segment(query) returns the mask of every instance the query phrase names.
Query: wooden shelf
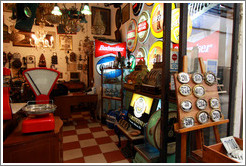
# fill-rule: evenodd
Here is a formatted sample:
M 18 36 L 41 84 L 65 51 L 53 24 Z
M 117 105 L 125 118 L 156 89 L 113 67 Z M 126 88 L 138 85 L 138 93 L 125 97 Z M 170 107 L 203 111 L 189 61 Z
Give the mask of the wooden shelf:
M 230 122 L 229 121 L 229 119 L 224 119 L 226 120 L 221 120 L 217 122 L 209 123 L 201 125 L 193 126 L 194 127 L 184 128 L 180 129 L 179 127 L 179 123 L 175 123 L 174 126 L 174 130 L 178 133 L 185 133 L 191 131 L 193 131 L 205 128 L 214 126 L 226 123 Z
M 116 97 L 106 96 L 102 96 L 102 98 L 113 100 L 116 100 L 121 101 L 121 98 L 120 97 Z

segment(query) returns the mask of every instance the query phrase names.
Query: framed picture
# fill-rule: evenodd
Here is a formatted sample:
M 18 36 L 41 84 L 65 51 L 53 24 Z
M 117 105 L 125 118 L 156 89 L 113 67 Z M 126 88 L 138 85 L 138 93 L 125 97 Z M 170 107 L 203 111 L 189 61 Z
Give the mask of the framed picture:
M 127 3 L 122 10 L 122 24 L 123 24 L 130 19 L 130 3 Z
M 111 10 L 109 9 L 94 7 L 92 5 L 91 10 L 92 8 L 91 23 L 91 33 L 94 35 L 111 35 Z
M 72 50 L 72 43 L 73 45 L 72 40 L 72 36 L 63 35 L 59 35 L 59 46 L 60 50 Z
M 30 44 L 31 35 L 35 33 L 33 32 L 19 32 L 15 33 L 15 34 L 13 42 L 13 46 L 29 47 L 35 47 Z
M 3 3 L 3 11 L 6 12 L 12 12 L 12 8 L 16 7 L 15 6 L 15 3 Z

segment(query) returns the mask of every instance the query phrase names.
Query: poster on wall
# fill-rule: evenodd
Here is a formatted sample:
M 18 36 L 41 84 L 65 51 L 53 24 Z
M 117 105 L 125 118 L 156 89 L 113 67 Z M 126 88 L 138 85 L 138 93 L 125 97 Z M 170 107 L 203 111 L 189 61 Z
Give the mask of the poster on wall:
M 139 17 L 137 30 L 138 34 L 138 41 L 141 43 L 145 43 L 148 37 L 149 37 L 150 27 L 150 16 L 148 12 L 146 11 L 144 11 L 144 13 L 143 11 Z
M 158 62 L 162 62 L 162 53 L 163 43 L 162 41 L 158 41 L 154 43 L 149 50 L 147 62 L 147 67 L 149 71 L 153 68 L 154 63 Z
M 153 8 L 151 14 L 151 24 L 150 22 L 151 26 L 151 31 L 154 37 L 158 38 L 162 38 L 163 34 L 163 17 L 164 19 L 163 12 L 163 3 L 156 3 Z
M 145 48 L 144 47 L 140 47 L 138 50 L 136 57 L 136 63 L 137 65 L 140 60 L 141 60 L 145 62 L 146 62 L 147 53 Z
M 126 57 L 126 42 L 122 43 L 114 44 L 110 44 L 102 42 L 98 40 L 95 40 L 95 57 L 98 57 L 103 56 L 109 54 L 119 55 L 118 54 L 118 52 L 120 52 L 122 57 L 123 56 Z
M 178 8 L 172 10 L 172 15 L 171 30 L 171 41 L 175 43 L 179 43 L 179 30 L 180 14 L 180 9 Z M 188 19 L 187 34 L 187 40 L 190 36 L 192 31 L 192 21 L 189 15 L 188 14 Z
M 134 16 L 138 16 L 142 9 L 143 5 L 143 3 L 132 3 L 132 7 Z
M 127 46 L 129 50 L 129 51 L 133 52 L 135 50 L 137 43 L 137 24 L 135 19 L 131 19 L 127 29 Z

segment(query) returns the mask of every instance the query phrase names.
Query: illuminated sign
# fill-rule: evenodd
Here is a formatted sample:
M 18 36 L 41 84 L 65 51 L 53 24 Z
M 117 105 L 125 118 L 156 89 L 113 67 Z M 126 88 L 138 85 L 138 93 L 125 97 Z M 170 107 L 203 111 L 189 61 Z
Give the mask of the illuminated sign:
M 171 31 L 171 41 L 175 43 L 179 43 L 179 30 L 180 14 L 180 9 L 178 8 L 174 9 L 172 11 L 172 16 Z M 188 16 L 188 24 L 187 33 L 187 37 L 188 39 L 191 34 L 192 30 L 192 22 L 189 15 Z
M 127 29 L 127 46 L 129 50 L 129 51 L 133 52 L 135 50 L 137 43 L 137 24 L 135 20 L 133 19 L 131 19 L 129 25 Z
M 131 124 L 135 127 L 136 127 L 140 130 L 145 126 L 148 121 L 149 117 L 150 117 L 150 113 L 153 101 L 153 98 L 151 98 L 141 95 L 133 93 L 132 99 L 130 105 L 131 106 L 128 112 L 128 119 Z
M 150 18 L 149 13 L 146 11 L 144 11 L 144 13 L 143 11 L 139 17 L 138 24 L 138 31 L 137 29 L 138 35 L 138 39 L 140 43 L 144 43 L 147 39 L 149 35 L 150 29 L 149 24 L 150 26 L 150 20 L 149 22 Z
M 133 14 L 136 16 L 138 16 L 142 9 L 143 5 L 142 3 L 132 3 Z
M 146 62 L 147 53 L 145 48 L 144 47 L 140 47 L 138 50 L 136 57 L 136 63 L 137 65 L 140 60 L 141 60 L 145 62 Z
M 156 3 L 153 8 L 152 10 L 151 17 L 151 31 L 153 35 L 157 38 L 162 38 L 163 36 L 163 3 Z
M 212 60 L 216 60 L 218 59 L 219 41 L 219 32 L 217 31 L 202 39 L 195 42 L 187 42 L 187 50 L 192 50 L 194 46 L 198 48 L 198 57 L 203 57 L 203 60 L 206 61 L 209 59 Z
M 125 42 L 123 43 L 116 44 L 112 45 L 102 42 L 98 40 L 95 40 L 95 57 L 98 57 L 109 54 L 113 54 L 118 55 L 118 52 L 120 52 L 122 57 L 123 56 L 126 57 L 126 44 Z
M 151 47 L 148 54 L 147 66 L 149 71 L 153 68 L 154 63 L 158 62 L 162 62 L 162 51 L 163 43 L 162 41 L 158 41 L 154 43 Z
M 99 60 L 96 65 L 96 69 L 99 74 L 100 75 L 101 75 L 101 71 L 103 68 L 107 68 L 112 67 L 115 60 L 115 56 L 109 56 L 105 57 Z M 108 70 L 104 70 L 103 75 L 107 78 L 116 78 L 120 76 L 121 74 L 121 70 L 119 69 L 106 69 Z

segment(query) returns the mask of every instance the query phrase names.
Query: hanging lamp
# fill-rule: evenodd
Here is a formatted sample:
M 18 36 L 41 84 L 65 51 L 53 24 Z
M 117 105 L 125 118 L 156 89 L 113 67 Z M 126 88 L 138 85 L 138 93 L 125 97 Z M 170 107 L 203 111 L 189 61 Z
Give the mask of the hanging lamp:
M 84 6 L 83 10 L 81 10 L 81 13 L 85 15 L 91 15 L 92 14 L 89 7 L 88 3 L 85 3 Z
M 62 14 L 62 12 L 61 12 L 59 7 L 56 2 L 54 8 L 51 13 L 54 15 L 61 16 Z

